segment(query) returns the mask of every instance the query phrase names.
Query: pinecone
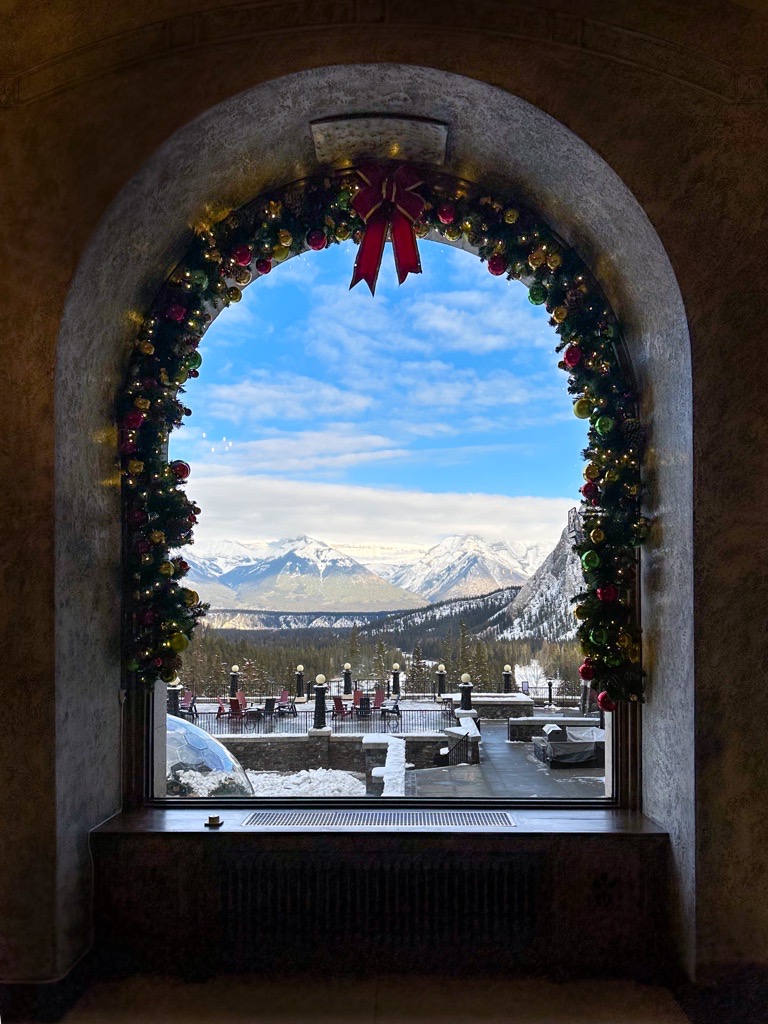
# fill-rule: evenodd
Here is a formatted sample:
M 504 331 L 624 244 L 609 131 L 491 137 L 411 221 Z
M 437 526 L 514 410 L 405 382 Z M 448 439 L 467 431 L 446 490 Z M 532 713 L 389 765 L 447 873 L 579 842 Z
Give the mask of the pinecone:
M 646 441 L 646 433 L 645 428 L 641 422 L 635 418 L 631 418 L 624 421 L 621 425 L 621 433 L 627 447 L 632 448 L 641 455 Z

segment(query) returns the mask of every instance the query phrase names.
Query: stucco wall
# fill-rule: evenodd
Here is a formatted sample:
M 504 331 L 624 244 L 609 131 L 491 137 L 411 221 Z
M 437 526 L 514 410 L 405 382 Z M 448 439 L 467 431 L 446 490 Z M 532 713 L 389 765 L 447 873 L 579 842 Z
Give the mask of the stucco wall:
M 63 0 L 54 7 L 26 5 L 7 19 L 5 65 L 0 71 L 0 128 L 6 173 L 0 199 L 3 226 L 0 271 L 14 286 L 3 295 L 4 391 L 2 606 L 5 678 L 36 696 L 23 716 L 13 716 L 0 756 L 5 821 L 0 886 L 0 975 L 12 979 L 52 978 L 65 971 L 89 944 L 86 830 L 119 805 L 120 710 L 114 599 L 117 495 L 108 411 L 132 321 L 186 244 L 186 228 L 206 206 L 220 213 L 268 183 L 300 176 L 311 156 L 307 131 L 291 148 L 253 126 L 306 124 L 307 107 L 332 112 L 376 108 L 453 117 L 452 168 L 474 177 L 498 174 L 510 179 L 590 261 L 628 327 L 633 359 L 656 430 L 652 500 L 663 518 L 645 562 L 644 585 L 651 671 L 645 723 L 645 808 L 672 831 L 676 854 L 679 935 L 690 965 L 768 959 L 768 903 L 755 897 L 768 883 L 765 831 L 768 739 L 757 733 L 746 750 L 730 689 L 748 682 L 751 718 L 766 718 L 768 693 L 755 677 L 765 660 L 766 540 L 758 510 L 765 504 L 765 372 L 756 351 L 768 284 L 760 268 L 766 254 L 766 18 L 739 4 L 552 1 L 545 10 L 512 2 L 468 4 L 370 0 L 238 5 L 160 2 L 125 5 Z M 500 107 L 468 83 L 446 92 L 440 79 L 390 68 L 324 77 L 295 92 L 283 82 L 261 91 L 249 137 L 241 119 L 255 113 L 243 91 L 293 71 L 362 61 L 420 65 L 468 76 L 528 101 L 557 120 L 548 124 L 523 103 Z M 691 468 L 684 334 L 668 283 L 678 281 L 692 332 L 694 463 Z M 201 149 L 183 134 L 149 164 L 151 155 L 186 124 L 231 96 L 236 105 L 203 117 Z M 53 418 L 57 341 L 72 276 L 90 244 L 60 341 L 56 429 Z M 626 184 L 606 191 L 605 164 Z M 24 749 L 25 773 L 8 774 L 19 749 Z M 98 272 L 89 309 L 82 288 Z M 61 522 L 54 579 L 54 524 Z M 120 246 L 109 251 L 109 233 L 119 228 Z M 637 222 L 626 224 L 635 196 Z M 692 554 L 689 518 L 695 508 Z

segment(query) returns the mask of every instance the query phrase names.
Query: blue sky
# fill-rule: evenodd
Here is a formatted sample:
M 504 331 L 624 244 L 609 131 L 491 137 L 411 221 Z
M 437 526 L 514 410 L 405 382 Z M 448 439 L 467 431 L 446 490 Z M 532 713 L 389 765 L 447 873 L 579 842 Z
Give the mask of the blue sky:
M 585 426 L 573 417 L 545 309 L 530 305 L 523 285 L 492 277 L 478 258 L 450 246 L 421 242 L 422 272 L 398 288 L 389 245 L 385 252 L 375 299 L 363 283 L 348 291 L 355 249 L 351 243 L 295 258 L 245 289 L 242 301 L 222 313 L 203 338 L 201 378 L 189 384 L 187 399 L 194 414 L 172 437 L 172 456 L 188 460 L 194 468 L 188 491 L 204 507 L 197 535 L 206 540 L 227 537 L 251 542 L 306 532 L 334 544 L 376 543 L 432 544 L 452 533 L 476 532 L 489 538 L 554 543 L 578 494 Z

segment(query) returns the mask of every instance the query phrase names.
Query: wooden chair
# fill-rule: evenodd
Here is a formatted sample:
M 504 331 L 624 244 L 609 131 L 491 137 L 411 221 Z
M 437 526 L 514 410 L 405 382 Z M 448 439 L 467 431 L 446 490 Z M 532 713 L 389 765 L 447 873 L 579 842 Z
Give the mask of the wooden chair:
M 289 690 L 284 688 L 281 692 L 279 699 L 279 704 L 288 704 L 290 700 Z
M 353 708 L 359 708 L 360 700 L 362 696 L 362 690 L 358 689 L 355 689 L 353 695 Z
M 219 696 L 218 698 L 218 705 L 216 717 L 219 718 L 229 715 L 230 713 L 227 709 L 224 703 L 223 698 Z
M 246 711 L 248 706 L 246 697 L 243 690 L 239 689 L 237 692 L 236 698 L 239 703 L 243 713 Z
M 180 713 L 185 717 L 196 717 L 198 713 L 196 705 L 196 699 L 193 691 L 186 689 L 179 706 Z
M 385 699 L 385 691 L 382 687 L 378 687 L 375 691 L 373 705 L 373 710 L 380 710 L 381 707 Z
M 333 696 L 332 699 L 333 704 L 332 719 L 340 716 L 343 720 L 346 716 L 351 716 L 353 712 L 347 707 L 344 704 L 341 696 Z

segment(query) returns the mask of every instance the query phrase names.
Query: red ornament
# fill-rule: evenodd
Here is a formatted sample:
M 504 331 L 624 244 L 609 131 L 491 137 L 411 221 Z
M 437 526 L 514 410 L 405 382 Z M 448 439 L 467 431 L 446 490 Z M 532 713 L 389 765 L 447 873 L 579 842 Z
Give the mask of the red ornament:
M 158 614 L 151 610 L 146 610 L 138 616 L 138 623 L 143 626 L 152 626 L 157 620 Z
M 245 267 L 249 267 L 252 257 L 251 249 L 246 245 L 239 245 L 232 251 L 232 258 L 238 266 Z
M 595 669 L 592 663 L 586 658 L 584 662 L 578 669 L 580 677 L 585 681 L 589 681 L 593 679 L 595 675 Z
M 177 480 L 182 481 L 187 480 L 191 472 L 191 467 L 185 462 L 180 460 L 176 460 L 170 464 L 170 469 Z
M 613 584 L 607 584 L 601 587 L 598 587 L 596 592 L 599 600 L 605 602 L 612 602 L 617 600 L 619 595 L 618 588 Z
M 503 255 L 499 254 L 494 254 L 489 258 L 487 263 L 488 271 L 494 276 L 501 276 L 507 271 L 507 262 Z
M 327 245 L 325 233 L 320 229 L 309 230 L 306 236 L 306 242 L 309 248 L 313 250 L 318 251 L 325 249 Z
M 135 549 L 138 554 L 147 554 L 151 549 L 151 543 L 145 538 L 141 537 L 136 540 L 135 545 Z
M 161 668 L 164 664 L 163 659 L 158 657 L 153 660 L 152 664 L 157 668 Z
M 451 203 L 444 203 L 439 206 L 437 212 L 438 220 L 443 224 L 448 225 L 453 223 L 456 217 L 456 211 L 454 205 Z
M 263 257 L 256 261 L 255 267 L 259 274 L 263 275 L 270 273 L 272 266 L 271 258 Z
M 583 496 L 589 501 L 594 502 L 599 496 L 599 488 L 594 481 L 587 481 L 580 489 Z
M 194 514 L 190 514 L 189 516 L 188 514 L 186 521 L 190 524 L 194 525 L 198 522 L 197 518 Z
M 128 430 L 138 430 L 142 425 L 145 419 L 144 413 L 139 410 L 130 410 L 125 416 L 123 422 L 124 428 Z
M 566 349 L 563 355 L 563 360 L 568 368 L 575 368 L 580 362 L 582 358 L 582 351 L 580 347 L 572 345 Z
M 617 704 L 610 696 L 607 691 L 602 691 L 597 698 L 598 707 L 605 712 L 613 712 L 617 709 Z
M 129 512 L 127 517 L 129 525 L 136 526 L 142 526 L 149 522 L 149 515 L 144 509 L 134 509 Z
M 195 378 L 199 377 L 199 370 L 195 369 L 192 369 L 188 371 L 188 376 L 191 378 Z
M 138 449 L 136 442 L 127 438 L 126 440 L 122 441 L 119 447 L 120 453 L 124 455 L 132 455 L 136 453 Z
M 165 311 L 165 315 L 166 319 L 176 322 L 180 322 L 186 317 L 186 311 L 185 307 L 177 303 L 173 303 L 168 306 Z

